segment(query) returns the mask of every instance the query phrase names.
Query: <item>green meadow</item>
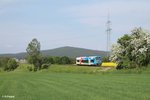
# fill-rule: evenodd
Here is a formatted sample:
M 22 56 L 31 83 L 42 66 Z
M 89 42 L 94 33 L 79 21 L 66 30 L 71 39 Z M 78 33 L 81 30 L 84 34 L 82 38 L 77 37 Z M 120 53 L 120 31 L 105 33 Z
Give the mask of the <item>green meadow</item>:
M 22 65 L 15 70 L 16 71 L 8 72 L 0 72 L 0 100 L 150 100 L 150 73 L 148 72 L 132 71 L 134 72 L 123 71 L 119 71 L 118 73 L 115 69 L 111 69 L 105 72 L 99 67 L 88 67 L 80 66 L 76 67 L 75 65 L 53 65 L 48 69 L 35 72 L 30 72 L 26 70 L 26 65 Z

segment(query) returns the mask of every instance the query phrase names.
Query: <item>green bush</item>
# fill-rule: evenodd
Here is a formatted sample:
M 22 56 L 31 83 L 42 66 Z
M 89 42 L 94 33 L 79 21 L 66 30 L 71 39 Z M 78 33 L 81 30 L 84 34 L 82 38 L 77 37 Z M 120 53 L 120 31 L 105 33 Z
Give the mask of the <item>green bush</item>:
M 51 65 L 49 64 L 43 64 L 41 68 L 42 69 L 49 69 L 47 68 Z
M 33 71 L 34 69 L 34 67 L 32 66 L 27 66 L 27 68 L 29 71 Z
M 45 64 L 53 64 L 54 62 L 54 61 L 53 57 L 42 57 L 42 63 Z
M 7 68 L 6 66 L 4 70 L 7 71 L 11 71 L 17 68 L 18 66 L 18 64 L 15 59 L 10 59 L 9 61 L 8 59 Z
M 70 61 L 69 57 L 64 56 L 60 58 L 60 64 L 70 64 L 71 63 L 71 59 Z
M 0 67 L 3 71 L 6 67 L 7 69 L 7 64 L 10 59 L 11 58 L 5 57 L 1 57 L 0 60 Z
M 104 62 L 109 62 L 109 60 L 110 62 L 109 57 L 103 57 L 102 60 Z

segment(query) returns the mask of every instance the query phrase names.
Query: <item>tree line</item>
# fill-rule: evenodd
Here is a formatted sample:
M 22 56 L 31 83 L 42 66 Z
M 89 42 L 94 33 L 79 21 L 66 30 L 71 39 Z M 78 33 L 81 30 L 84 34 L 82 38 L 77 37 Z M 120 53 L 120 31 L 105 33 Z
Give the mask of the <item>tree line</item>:
M 41 56 L 38 60 L 40 68 L 41 69 L 46 69 L 52 64 L 64 64 L 62 65 L 67 64 L 73 64 L 75 63 L 74 59 L 70 58 L 66 56 L 59 57 L 45 56 Z M 12 71 L 16 69 L 19 65 L 19 61 L 18 63 L 15 58 L 4 57 L 0 57 L 0 69 L 4 71 Z M 35 67 L 31 69 L 30 67 L 28 68 L 31 72 L 31 70 L 35 70 L 36 72 L 37 68 L 36 67 L 38 66 L 33 66 Z M 27 59 L 28 63 L 33 64 L 31 58 L 30 60 L 27 56 Z

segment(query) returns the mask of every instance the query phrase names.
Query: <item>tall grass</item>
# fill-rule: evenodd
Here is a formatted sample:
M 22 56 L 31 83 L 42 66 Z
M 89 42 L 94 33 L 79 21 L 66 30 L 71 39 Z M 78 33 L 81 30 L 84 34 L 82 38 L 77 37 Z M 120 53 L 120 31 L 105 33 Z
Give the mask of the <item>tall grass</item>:
M 118 74 L 116 73 L 123 74 L 139 74 L 146 73 L 144 74 L 149 73 L 150 73 L 150 65 L 146 66 L 144 66 L 140 68 L 127 69 L 115 70 L 111 71 L 111 73 L 115 73 Z
M 130 69 L 125 69 L 117 70 L 113 67 L 110 67 L 110 69 L 105 71 L 106 70 L 102 70 L 108 67 L 92 66 L 85 66 L 69 65 L 58 65 L 54 64 L 53 66 L 53 64 L 47 69 L 43 69 L 37 72 L 50 72 L 65 73 L 83 73 L 92 74 L 96 73 L 97 75 L 97 73 L 102 74 L 111 74 L 109 73 L 116 74 L 114 73 L 119 74 L 133 74 L 131 73 L 135 74 L 148 73 L 150 73 L 150 65 L 147 67 L 138 68 Z M 29 72 L 29 68 L 27 67 L 32 67 L 33 69 L 33 65 L 29 64 L 20 64 L 19 67 L 13 72 Z
M 90 73 L 88 74 L 93 73 L 99 73 L 97 72 L 101 71 L 101 67 L 87 66 L 83 66 L 69 65 L 53 65 L 51 66 L 50 66 L 48 70 L 43 70 L 41 71 L 51 72 L 64 73 L 64 72 L 67 73 Z

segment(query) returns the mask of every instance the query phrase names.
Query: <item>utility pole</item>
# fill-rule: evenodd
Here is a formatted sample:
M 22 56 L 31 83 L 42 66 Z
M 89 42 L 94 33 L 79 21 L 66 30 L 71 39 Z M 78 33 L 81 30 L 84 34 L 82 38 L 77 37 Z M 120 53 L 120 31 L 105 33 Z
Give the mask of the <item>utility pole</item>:
M 111 46 L 110 48 L 111 44 L 111 32 L 112 28 L 111 30 L 111 24 L 109 12 L 108 13 L 106 25 L 107 29 L 106 28 L 107 40 L 107 49 L 106 47 L 107 51 L 107 56 L 108 58 L 110 54 L 110 50 Z

